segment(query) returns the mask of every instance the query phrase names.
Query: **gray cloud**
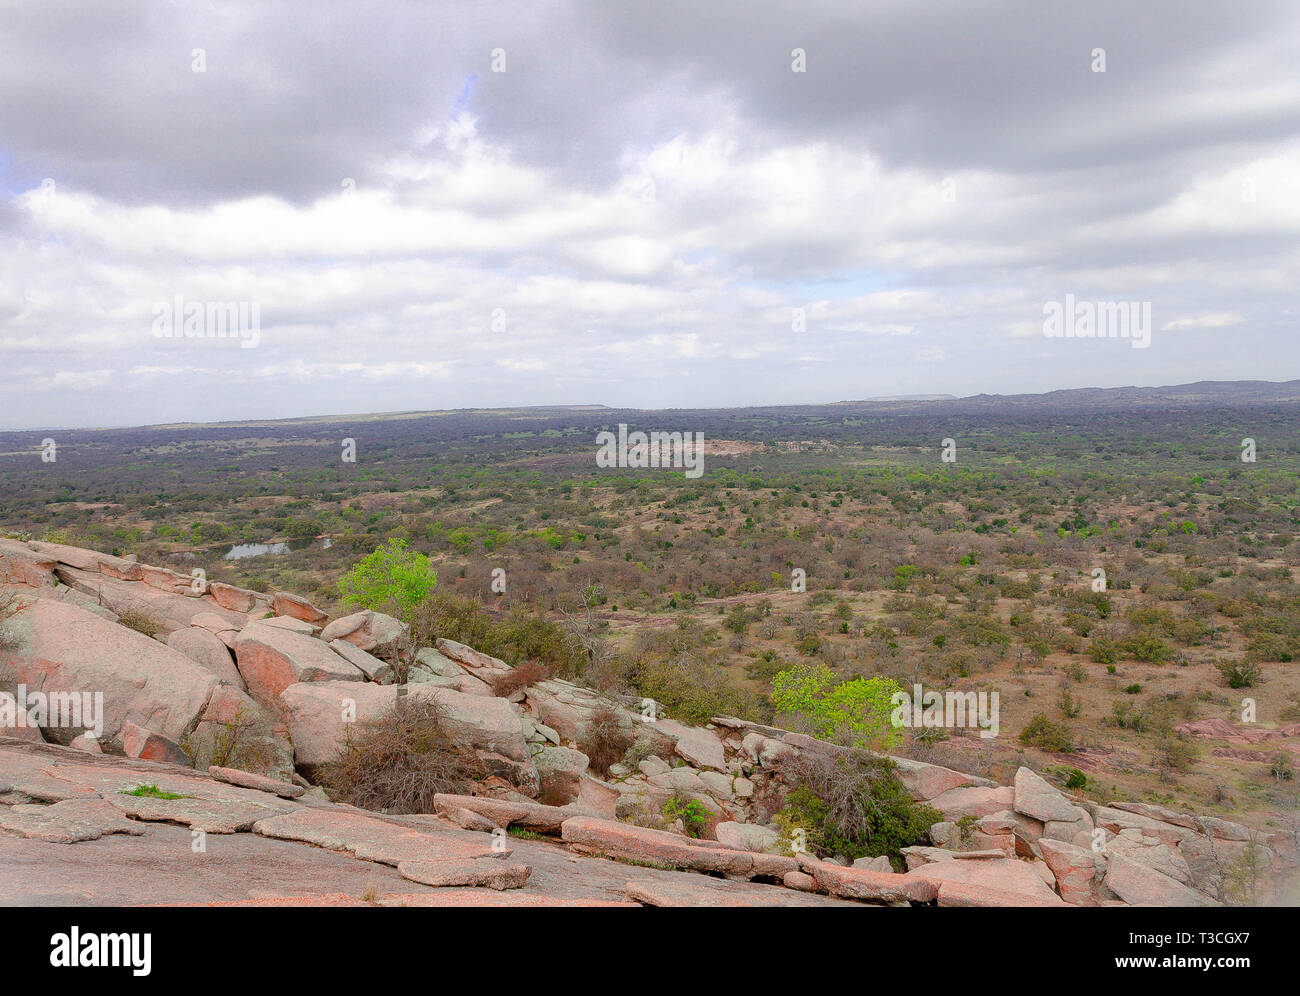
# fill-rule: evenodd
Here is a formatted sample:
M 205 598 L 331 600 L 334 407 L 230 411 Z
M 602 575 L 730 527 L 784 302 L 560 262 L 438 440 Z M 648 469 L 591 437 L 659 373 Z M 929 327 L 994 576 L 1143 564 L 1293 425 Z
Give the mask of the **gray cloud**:
M 1284 2 L 1094 2 L 1071 11 L 1025 2 L 743 3 L 344 3 L 0 3 L 0 220 L 0 426 L 99 424 L 402 408 L 571 402 L 683 405 L 821 401 L 874 394 L 1043 390 L 1068 386 L 1295 375 L 1294 309 L 1300 206 L 1300 8 Z M 1065 295 L 1153 302 L 1154 347 L 1044 340 L 1042 305 Z M 178 294 L 195 301 L 257 301 L 265 324 L 259 347 L 151 336 L 153 309 Z M 791 49 L 807 50 L 807 73 L 791 73 Z M 1106 72 L 1091 71 L 1093 48 L 1105 48 Z M 492 72 L 493 50 L 504 49 L 507 72 Z M 192 72 L 193 49 L 204 49 L 206 72 Z M 807 314 L 807 332 L 793 330 L 794 308 Z

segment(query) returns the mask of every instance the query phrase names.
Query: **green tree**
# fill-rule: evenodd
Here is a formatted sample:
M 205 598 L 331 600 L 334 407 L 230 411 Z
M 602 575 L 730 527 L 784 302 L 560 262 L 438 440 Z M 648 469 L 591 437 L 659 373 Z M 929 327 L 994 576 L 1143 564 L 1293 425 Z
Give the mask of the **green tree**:
M 407 540 L 394 538 L 357 562 L 338 584 L 343 602 L 377 610 L 395 610 L 399 616 L 407 616 L 437 585 L 437 574 L 426 555 L 407 548 Z
M 888 749 L 902 742 L 902 732 L 892 724 L 893 696 L 903 691 L 896 681 L 884 677 L 855 678 L 837 684 L 832 670 L 823 662 L 799 664 L 774 676 L 771 700 L 777 712 L 801 718 L 817 737 L 852 747 Z

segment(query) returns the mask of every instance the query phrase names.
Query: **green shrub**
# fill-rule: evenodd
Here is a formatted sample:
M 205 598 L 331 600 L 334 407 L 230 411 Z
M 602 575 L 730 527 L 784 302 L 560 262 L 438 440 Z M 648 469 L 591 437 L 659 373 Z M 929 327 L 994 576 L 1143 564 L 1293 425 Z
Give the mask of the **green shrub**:
M 782 774 L 793 789 L 787 794 L 781 816 L 783 825 L 803 829 L 809 849 L 818 856 L 841 855 L 850 859 L 888 855 L 896 861 L 902 848 L 926 842 L 930 826 L 943 818 L 934 808 L 915 803 L 898 777 L 892 760 L 857 748 L 835 756 L 807 750 L 782 765 Z
M 1222 675 L 1230 688 L 1237 689 L 1254 686 L 1260 683 L 1262 679 L 1262 671 L 1258 663 L 1252 660 L 1228 660 L 1217 663 L 1216 667 Z
M 657 657 L 642 660 L 630 669 L 630 680 L 639 694 L 660 704 L 669 715 L 682 721 L 702 726 L 713 716 L 730 715 L 753 720 L 761 720 L 763 711 L 761 700 L 756 693 L 733 684 L 727 677 L 727 671 L 711 656 L 683 655 L 669 658 Z
M 707 829 L 712 819 L 712 815 L 700 801 L 680 793 L 676 793 L 664 802 L 662 809 L 663 816 L 670 822 L 681 819 L 684 831 L 688 837 L 700 838 Z
M 1165 663 L 1173 654 L 1172 648 L 1155 633 L 1148 631 L 1131 636 L 1125 639 L 1122 644 L 1123 650 L 1137 660 L 1157 665 Z
M 1085 788 L 1088 780 L 1086 774 L 1080 770 L 1075 768 L 1066 768 L 1063 773 L 1064 775 L 1064 788 L 1071 790 L 1081 790 Z
M 1111 666 L 1118 662 L 1120 654 L 1120 648 L 1114 641 L 1104 637 L 1096 637 L 1091 640 L 1089 647 L 1089 655 L 1094 662 Z
M 1066 725 L 1054 722 L 1042 713 L 1036 713 L 1022 730 L 1018 737 L 1021 743 L 1049 752 L 1058 753 L 1070 753 L 1073 749 L 1073 739 Z
M 577 639 L 546 618 L 517 605 L 503 620 L 494 620 L 475 599 L 448 593 L 434 592 L 427 595 L 407 616 L 413 631 L 429 642 L 438 636 L 465 644 L 517 667 L 531 661 L 558 677 L 575 678 L 582 674 L 587 664 L 587 655 Z

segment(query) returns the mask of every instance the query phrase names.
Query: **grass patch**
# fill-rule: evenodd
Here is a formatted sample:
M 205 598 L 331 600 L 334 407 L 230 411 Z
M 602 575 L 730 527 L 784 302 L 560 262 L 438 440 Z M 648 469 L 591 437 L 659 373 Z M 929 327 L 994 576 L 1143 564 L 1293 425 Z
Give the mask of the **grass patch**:
M 547 839 L 544 834 L 521 827 L 516 827 L 512 826 L 507 829 L 507 833 L 511 836 L 516 838 L 528 840 L 543 840 Z
M 173 793 L 159 788 L 156 784 L 142 784 L 131 790 L 121 790 L 118 794 L 129 795 L 137 797 L 170 800 L 196 798 L 192 795 Z

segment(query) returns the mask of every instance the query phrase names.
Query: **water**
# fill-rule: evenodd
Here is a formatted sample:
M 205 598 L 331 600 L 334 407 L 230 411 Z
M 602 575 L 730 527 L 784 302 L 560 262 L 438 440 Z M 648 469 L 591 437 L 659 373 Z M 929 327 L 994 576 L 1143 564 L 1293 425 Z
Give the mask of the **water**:
M 305 549 L 315 543 L 315 539 L 297 539 L 286 542 L 264 543 L 249 543 L 234 545 L 224 554 L 223 559 L 228 560 L 237 560 L 266 555 L 275 555 Z M 328 537 L 324 537 L 321 541 L 322 549 L 329 549 L 332 545 L 332 540 Z
M 237 560 L 269 554 L 281 554 L 289 552 L 290 548 L 289 543 L 280 542 L 271 544 L 257 543 L 251 543 L 235 545 L 224 555 L 224 560 Z

